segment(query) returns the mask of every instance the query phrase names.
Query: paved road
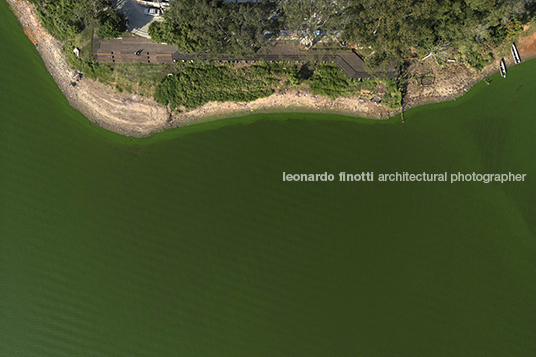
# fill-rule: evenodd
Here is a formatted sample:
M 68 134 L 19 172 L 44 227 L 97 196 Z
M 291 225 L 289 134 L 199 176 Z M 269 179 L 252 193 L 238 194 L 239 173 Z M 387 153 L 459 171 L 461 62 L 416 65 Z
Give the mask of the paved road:
M 128 30 L 134 34 L 144 37 L 149 38 L 148 31 L 149 24 L 153 21 L 160 21 L 160 18 L 144 14 L 145 7 L 139 4 L 134 0 L 111 0 L 112 4 L 124 17 L 127 21 Z

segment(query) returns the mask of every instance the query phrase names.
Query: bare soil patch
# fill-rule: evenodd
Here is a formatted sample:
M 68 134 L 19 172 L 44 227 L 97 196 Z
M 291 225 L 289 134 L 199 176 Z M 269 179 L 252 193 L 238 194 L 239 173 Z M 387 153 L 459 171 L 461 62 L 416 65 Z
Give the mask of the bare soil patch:
M 405 76 L 407 87 L 404 99 L 404 110 L 424 104 L 444 101 L 456 99 L 465 93 L 475 84 L 481 81 L 492 74 L 498 72 L 499 68 L 500 56 L 495 54 L 495 60 L 479 72 L 468 68 L 464 64 L 450 63 L 440 66 L 435 63 L 432 58 L 422 61 L 417 61 L 410 66 Z M 516 42 L 518 50 L 522 60 L 527 60 L 536 58 L 536 32 L 529 26 L 525 26 L 524 31 Z M 510 54 L 504 57 L 507 67 L 515 65 L 513 58 Z M 429 85 L 425 85 L 431 82 L 433 82 Z
M 458 97 L 467 91 L 470 87 L 483 78 L 482 75 L 471 70 L 464 65 L 455 63 L 448 63 L 442 66 L 438 66 L 431 58 L 426 60 L 413 63 L 408 69 L 405 76 L 406 84 L 406 94 L 404 98 L 404 110 L 423 104 L 444 101 Z
M 532 59 L 536 57 L 536 31 L 530 35 L 525 37 L 521 37 L 517 45 L 518 51 L 520 56 L 522 60 Z M 528 27 L 525 31 L 535 31 L 529 27 Z

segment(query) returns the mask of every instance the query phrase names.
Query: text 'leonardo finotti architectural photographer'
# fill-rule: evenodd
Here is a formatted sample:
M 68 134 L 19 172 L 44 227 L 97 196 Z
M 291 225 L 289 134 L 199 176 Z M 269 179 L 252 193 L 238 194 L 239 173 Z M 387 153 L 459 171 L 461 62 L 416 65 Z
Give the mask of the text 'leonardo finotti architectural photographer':
M 482 182 L 484 183 L 497 182 L 503 183 L 508 182 L 524 182 L 527 174 L 503 173 L 472 173 L 464 174 L 459 172 L 450 174 L 450 181 L 448 172 L 440 173 L 426 173 L 426 172 L 415 174 L 406 172 L 386 173 L 378 174 L 376 181 L 374 172 L 363 172 L 355 174 L 343 172 L 340 172 L 336 175 L 327 172 L 312 174 L 294 174 L 283 172 L 283 181 L 287 182 L 294 181 L 305 182 L 309 181 L 316 182 L 331 182 L 338 178 L 338 182 L 371 182 L 375 181 L 384 182 L 448 182 L 452 183 L 457 182 Z

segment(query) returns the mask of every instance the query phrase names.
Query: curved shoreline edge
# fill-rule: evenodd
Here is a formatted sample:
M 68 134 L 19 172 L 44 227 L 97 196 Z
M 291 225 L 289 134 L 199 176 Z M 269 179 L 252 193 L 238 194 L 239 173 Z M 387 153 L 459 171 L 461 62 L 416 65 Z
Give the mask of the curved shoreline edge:
M 451 83 L 448 91 L 433 91 L 423 92 L 419 89 L 414 90 L 409 88 L 402 108 L 390 109 L 379 107 L 372 103 L 359 103 L 357 98 L 338 98 L 334 100 L 321 96 L 314 96 L 308 93 L 294 89 L 250 102 L 211 102 L 194 109 L 181 113 L 172 112 L 166 107 L 149 98 L 123 93 L 119 93 L 99 82 L 85 77 L 78 81 L 76 86 L 71 85 L 76 71 L 69 66 L 62 51 L 62 44 L 48 33 L 40 24 L 34 5 L 24 0 L 6 0 L 30 40 L 36 47 L 47 69 L 70 104 L 93 123 L 106 129 L 123 135 L 139 138 L 148 137 L 155 133 L 174 128 L 187 126 L 193 124 L 256 113 L 287 112 L 310 112 L 336 114 L 379 120 L 388 119 L 404 111 L 421 105 L 447 101 L 460 97 L 476 84 L 492 73 L 497 72 L 495 63 L 489 65 L 479 73 L 467 71 L 458 82 Z

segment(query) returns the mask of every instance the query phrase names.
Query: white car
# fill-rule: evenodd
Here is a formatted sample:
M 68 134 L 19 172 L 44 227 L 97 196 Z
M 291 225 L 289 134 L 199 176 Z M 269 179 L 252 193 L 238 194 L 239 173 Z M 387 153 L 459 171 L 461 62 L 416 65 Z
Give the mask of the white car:
M 155 16 L 160 16 L 162 12 L 161 9 L 156 8 L 152 7 L 150 8 L 146 8 L 145 7 L 144 12 L 146 15 Z

